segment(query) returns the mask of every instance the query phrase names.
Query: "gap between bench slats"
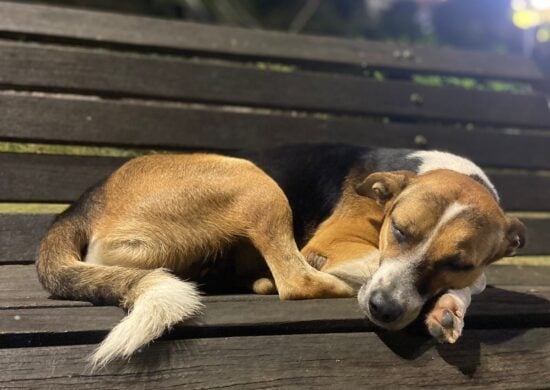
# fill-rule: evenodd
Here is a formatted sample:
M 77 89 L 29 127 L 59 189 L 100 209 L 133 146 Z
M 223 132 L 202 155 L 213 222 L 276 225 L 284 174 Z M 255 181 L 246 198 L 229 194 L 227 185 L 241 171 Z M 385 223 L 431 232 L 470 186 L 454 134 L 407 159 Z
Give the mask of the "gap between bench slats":
M 287 143 L 306 143 L 339 142 L 370 146 L 404 147 L 417 148 L 420 136 L 423 148 L 448 150 L 471 158 L 480 165 L 494 167 L 537 169 L 550 168 L 550 134 L 537 134 L 519 131 L 515 133 L 493 129 L 479 129 L 471 130 L 442 126 L 393 123 L 386 124 L 356 117 L 330 117 L 322 118 L 312 115 L 295 115 L 279 112 L 267 112 L 242 108 L 240 112 L 205 106 L 198 108 L 187 105 L 146 101 L 84 100 L 80 97 L 34 96 L 5 92 L 0 94 L 0 139 L 42 142 L 113 145 L 162 148 L 240 149 L 270 147 Z
M 544 127 L 550 125 L 550 114 L 545 96 L 478 91 L 444 87 L 429 87 L 411 83 L 394 81 L 380 82 L 352 76 L 306 72 L 275 72 L 246 67 L 222 65 L 154 56 L 133 55 L 104 51 L 24 44 L 25 43 L 0 42 L 0 84 L 16 88 L 87 93 L 121 97 L 151 97 L 162 99 L 233 104 L 333 112 L 370 114 L 401 117 L 535 127 Z
M 0 7 L 0 33 L 28 34 L 31 38 L 65 41 L 84 44 L 112 44 L 145 50 L 176 52 L 180 51 L 202 53 L 219 56 L 239 57 L 291 63 L 314 63 L 349 66 L 356 68 L 377 67 L 410 71 L 465 75 L 476 77 L 510 78 L 529 81 L 542 79 L 542 74 L 532 62 L 520 56 L 490 54 L 479 52 L 441 48 L 437 49 L 404 45 L 293 34 L 228 27 L 204 25 L 193 23 L 95 12 L 34 5 L 26 5 L 1 2 Z M 406 50 L 407 56 L 401 55 Z

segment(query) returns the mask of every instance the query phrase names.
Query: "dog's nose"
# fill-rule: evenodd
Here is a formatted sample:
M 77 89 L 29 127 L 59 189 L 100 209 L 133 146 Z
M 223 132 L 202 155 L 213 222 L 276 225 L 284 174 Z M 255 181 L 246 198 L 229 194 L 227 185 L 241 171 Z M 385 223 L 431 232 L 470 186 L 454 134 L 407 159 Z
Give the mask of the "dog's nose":
M 380 290 L 375 290 L 371 295 L 369 302 L 369 310 L 371 315 L 377 320 L 381 322 L 388 323 L 392 322 L 398 319 L 403 313 L 403 308 L 394 300 L 387 294 Z

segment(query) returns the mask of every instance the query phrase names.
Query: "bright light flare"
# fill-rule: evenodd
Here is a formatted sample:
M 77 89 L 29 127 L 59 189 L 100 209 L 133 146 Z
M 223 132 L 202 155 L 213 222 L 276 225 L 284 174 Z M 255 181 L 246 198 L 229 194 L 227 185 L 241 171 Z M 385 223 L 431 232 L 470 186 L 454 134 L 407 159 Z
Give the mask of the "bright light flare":
M 514 12 L 513 19 L 514 24 L 518 27 L 522 29 L 528 29 L 540 25 L 542 21 L 541 15 L 535 11 L 526 9 L 524 10 Z
M 550 9 L 550 0 L 512 0 L 511 6 L 514 11 L 522 11 L 528 9 L 539 11 Z
M 529 0 L 529 2 L 532 8 L 536 10 L 543 10 L 550 9 L 550 0 Z
M 528 6 L 527 1 L 525 0 L 512 0 L 511 6 L 513 10 L 518 11 L 525 10 Z

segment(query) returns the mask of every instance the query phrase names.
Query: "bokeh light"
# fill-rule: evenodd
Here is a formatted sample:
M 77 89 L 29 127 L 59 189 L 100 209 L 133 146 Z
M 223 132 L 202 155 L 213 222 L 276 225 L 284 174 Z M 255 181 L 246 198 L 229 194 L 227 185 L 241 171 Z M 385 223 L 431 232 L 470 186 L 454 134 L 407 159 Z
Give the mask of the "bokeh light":
M 528 29 L 539 26 L 550 21 L 550 0 L 512 0 L 511 5 L 513 11 L 513 21 L 516 26 L 522 29 Z

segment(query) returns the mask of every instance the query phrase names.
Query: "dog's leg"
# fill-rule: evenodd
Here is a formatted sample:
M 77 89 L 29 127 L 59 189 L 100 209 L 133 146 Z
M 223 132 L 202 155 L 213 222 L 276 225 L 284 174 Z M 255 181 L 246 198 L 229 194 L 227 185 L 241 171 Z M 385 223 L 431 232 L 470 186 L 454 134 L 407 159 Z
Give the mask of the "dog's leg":
M 318 271 L 309 265 L 299 251 L 293 238 L 290 220 L 285 222 L 278 218 L 267 218 L 270 227 L 266 230 L 261 228 L 250 233 L 250 237 L 253 243 L 262 254 L 273 276 L 279 295 L 283 299 L 299 299 L 341 297 L 349 297 L 353 295 L 353 289 L 345 283 L 331 275 Z
M 439 341 L 444 342 L 452 343 L 456 342 L 461 335 L 464 324 L 464 319 L 467 309 L 471 302 L 471 295 L 478 294 L 484 290 L 486 285 L 486 279 L 483 273 L 472 286 L 459 290 L 449 290 L 438 299 L 434 307 L 428 315 L 425 322 L 431 335 Z
M 286 197 L 278 185 L 269 178 L 265 179 L 259 177 L 254 186 L 249 191 L 250 200 L 243 199 L 243 204 L 247 204 L 246 211 L 243 216 L 247 222 L 247 234 L 253 244 L 263 256 L 271 272 L 281 299 L 300 299 L 334 297 L 348 297 L 353 295 L 353 289 L 345 283 L 333 276 L 316 270 L 308 264 L 298 249 L 293 235 L 292 222 L 292 213 Z M 259 186 L 264 186 L 262 192 L 258 193 Z

